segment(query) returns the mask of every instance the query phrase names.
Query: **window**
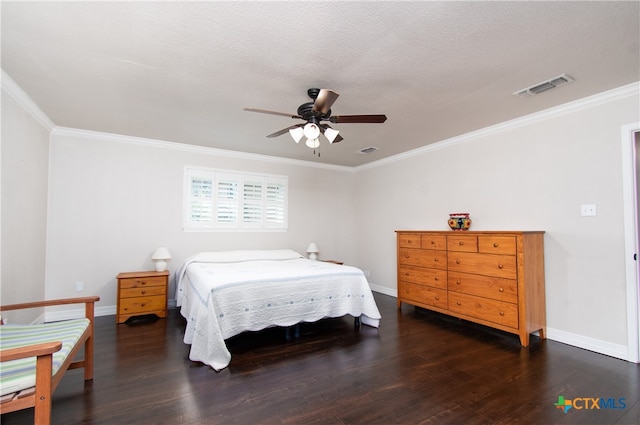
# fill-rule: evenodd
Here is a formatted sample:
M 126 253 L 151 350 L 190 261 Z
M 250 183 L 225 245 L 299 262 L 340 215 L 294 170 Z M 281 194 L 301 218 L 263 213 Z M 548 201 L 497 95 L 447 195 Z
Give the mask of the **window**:
M 288 178 L 283 176 L 241 173 L 219 170 L 191 167 L 187 167 L 185 173 L 184 222 L 184 229 L 188 231 L 237 230 L 287 230 L 287 204 Z

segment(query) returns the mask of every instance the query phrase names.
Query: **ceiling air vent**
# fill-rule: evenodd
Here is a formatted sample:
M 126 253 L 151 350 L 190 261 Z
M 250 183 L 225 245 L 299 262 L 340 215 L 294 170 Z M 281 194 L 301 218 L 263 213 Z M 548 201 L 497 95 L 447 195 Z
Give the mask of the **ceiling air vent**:
M 368 154 L 376 151 L 380 149 L 376 147 L 367 147 L 365 148 L 364 148 L 355 152 L 355 153 L 360 154 Z
M 519 96 L 526 97 L 535 95 L 554 88 L 567 84 L 574 81 L 571 77 L 566 74 L 561 75 L 546 81 L 539 83 L 535 85 L 515 92 L 512 94 Z

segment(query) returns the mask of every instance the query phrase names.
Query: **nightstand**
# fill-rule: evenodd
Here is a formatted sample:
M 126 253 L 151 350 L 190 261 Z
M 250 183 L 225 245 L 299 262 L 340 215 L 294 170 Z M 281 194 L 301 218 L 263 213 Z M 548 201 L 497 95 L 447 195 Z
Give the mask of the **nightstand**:
M 167 298 L 169 271 L 158 272 L 154 271 L 142 271 L 140 272 L 127 272 L 118 274 L 117 278 L 118 282 L 117 309 L 116 320 L 118 324 L 124 322 L 131 317 L 145 315 L 154 314 L 161 318 L 165 318 L 167 314 Z

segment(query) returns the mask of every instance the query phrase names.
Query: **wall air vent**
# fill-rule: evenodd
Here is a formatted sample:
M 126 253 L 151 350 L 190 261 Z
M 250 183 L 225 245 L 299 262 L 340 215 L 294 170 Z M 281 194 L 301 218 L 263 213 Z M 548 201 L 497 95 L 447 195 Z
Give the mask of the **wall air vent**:
M 527 97 L 535 95 L 554 88 L 567 84 L 574 81 L 571 77 L 566 74 L 561 75 L 551 79 L 521 90 L 518 90 L 512 94 L 523 97 Z
M 364 148 L 355 152 L 355 153 L 360 154 L 368 154 L 376 151 L 380 149 L 376 147 L 367 147 L 365 148 Z

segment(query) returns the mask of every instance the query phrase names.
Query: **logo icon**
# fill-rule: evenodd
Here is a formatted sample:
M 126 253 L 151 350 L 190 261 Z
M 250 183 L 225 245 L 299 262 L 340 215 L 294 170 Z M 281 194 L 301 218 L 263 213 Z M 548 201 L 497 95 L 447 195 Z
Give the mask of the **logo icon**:
M 557 408 L 563 410 L 565 414 L 573 407 L 573 404 L 571 400 L 565 400 L 564 396 L 558 396 L 558 402 L 554 404 Z

